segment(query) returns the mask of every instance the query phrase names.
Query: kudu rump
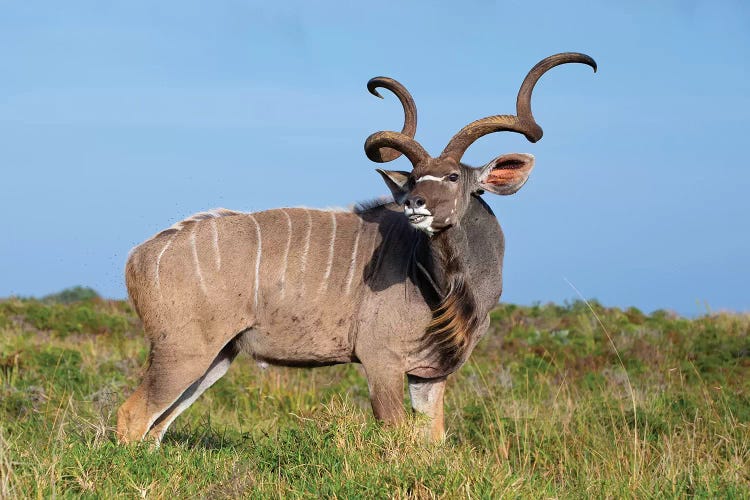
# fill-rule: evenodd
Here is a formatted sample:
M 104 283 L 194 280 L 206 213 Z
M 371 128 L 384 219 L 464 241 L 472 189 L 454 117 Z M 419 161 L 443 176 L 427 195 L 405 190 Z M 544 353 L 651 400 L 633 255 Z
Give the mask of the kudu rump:
M 403 379 L 406 374 L 413 410 L 428 415 L 433 439 L 443 438 L 443 395 L 447 376 L 460 367 L 488 327 L 490 310 L 497 304 L 502 290 L 503 233 L 492 211 L 480 196 L 485 191 L 508 196 L 524 186 L 535 160 L 528 154 L 505 154 L 476 169 L 461 163 L 464 152 L 477 139 L 492 132 L 509 131 L 520 133 L 533 143 L 542 138 L 542 130 L 533 117 L 530 104 L 533 87 L 546 70 L 564 63 L 584 63 L 596 69 L 595 61 L 582 53 L 562 53 L 544 59 L 529 72 L 518 91 L 516 115 L 496 115 L 477 120 L 458 131 L 438 157 L 432 159 L 416 140 L 416 106 L 406 88 L 390 78 L 375 78 L 368 83 L 369 91 L 380 98 L 377 88 L 386 88 L 398 96 L 406 115 L 402 132 L 383 131 L 372 134 L 365 143 L 366 154 L 373 162 L 389 162 L 404 154 L 414 167 L 411 172 L 378 170 L 394 196 L 394 202 L 368 205 L 351 212 L 286 208 L 246 214 L 222 209 L 194 215 L 136 247 L 126 261 L 127 290 L 150 341 L 149 365 L 141 384 L 118 411 L 117 434 L 123 443 L 149 436 L 159 441 L 174 419 L 224 374 L 238 353 L 244 351 L 260 362 L 277 365 L 307 367 L 359 362 L 366 372 L 373 412 L 378 419 L 394 423 L 404 418 Z

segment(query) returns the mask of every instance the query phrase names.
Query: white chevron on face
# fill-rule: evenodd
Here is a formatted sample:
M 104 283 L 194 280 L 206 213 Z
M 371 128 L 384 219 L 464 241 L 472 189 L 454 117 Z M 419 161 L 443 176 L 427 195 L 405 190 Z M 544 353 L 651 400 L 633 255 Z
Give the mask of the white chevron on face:
M 440 182 L 444 181 L 444 180 L 446 176 L 436 177 L 438 176 L 428 175 L 424 175 L 420 177 L 414 182 L 418 183 L 428 181 L 436 181 Z

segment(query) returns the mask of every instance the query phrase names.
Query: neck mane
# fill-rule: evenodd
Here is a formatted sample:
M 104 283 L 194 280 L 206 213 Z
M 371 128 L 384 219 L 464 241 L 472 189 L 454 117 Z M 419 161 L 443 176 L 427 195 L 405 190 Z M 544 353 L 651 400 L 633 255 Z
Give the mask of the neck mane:
M 431 348 L 442 366 L 456 366 L 466 358 L 473 343 L 472 336 L 479 324 L 477 303 L 472 288 L 471 278 L 465 262 L 468 249 L 468 242 L 463 226 L 468 221 L 465 216 L 460 224 L 446 229 L 429 239 L 431 260 L 430 267 L 423 266 L 424 271 L 432 267 L 431 283 L 439 287 L 440 301 L 432 307 L 432 318 L 421 340 L 422 346 Z

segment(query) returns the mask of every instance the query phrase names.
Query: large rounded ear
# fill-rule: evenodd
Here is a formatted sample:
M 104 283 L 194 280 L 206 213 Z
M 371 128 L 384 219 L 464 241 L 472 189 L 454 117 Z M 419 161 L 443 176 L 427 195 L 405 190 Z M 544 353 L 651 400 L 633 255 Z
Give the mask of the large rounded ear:
M 514 193 L 520 189 L 527 180 L 530 173 L 534 165 L 534 159 L 533 155 L 520 153 L 514 153 L 499 156 L 491 161 L 483 167 L 481 167 L 477 181 L 480 189 L 501 195 L 509 195 Z
M 410 173 L 402 171 L 393 171 L 381 169 L 375 169 L 383 178 L 386 184 L 391 191 L 395 201 L 400 204 L 402 204 L 408 193 L 407 185 Z

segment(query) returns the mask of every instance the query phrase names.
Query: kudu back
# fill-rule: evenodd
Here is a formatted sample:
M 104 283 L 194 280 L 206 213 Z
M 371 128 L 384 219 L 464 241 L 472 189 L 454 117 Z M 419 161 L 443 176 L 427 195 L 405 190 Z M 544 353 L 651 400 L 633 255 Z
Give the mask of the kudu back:
M 489 325 L 489 311 L 497 304 L 502 290 L 503 234 L 495 216 L 480 196 L 484 191 L 507 196 L 521 188 L 533 167 L 534 158 L 526 154 L 505 154 L 476 169 L 460 163 L 464 152 L 477 139 L 492 132 L 513 131 L 536 143 L 543 134 L 529 107 L 533 88 L 542 74 L 556 65 L 574 62 L 597 68 L 592 58 L 578 53 L 562 53 L 544 59 L 529 72 L 518 93 L 516 115 L 497 115 L 477 120 L 458 131 L 439 156 L 432 159 L 415 139 L 417 116 L 415 103 L 405 88 L 392 78 L 373 78 L 368 84 L 369 91 L 380 98 L 377 88 L 387 88 L 401 100 L 406 118 L 401 132 L 383 131 L 370 135 L 364 149 L 371 161 L 388 162 L 404 154 L 414 167 L 411 172 L 378 170 L 394 196 L 394 202 L 368 205 L 351 212 L 285 208 L 249 214 L 221 209 L 194 215 L 134 248 L 126 263 L 126 287 L 150 342 L 149 364 L 141 384 L 118 410 L 117 434 L 122 443 L 150 437 L 158 441 L 176 417 L 224 374 L 242 350 L 260 362 L 277 365 L 308 367 L 354 362 L 364 365 L 375 418 L 394 423 L 404 418 L 403 379 L 407 376 L 413 410 L 428 415 L 430 437 L 437 440 L 443 437 L 443 395 L 447 376 L 461 366 Z

